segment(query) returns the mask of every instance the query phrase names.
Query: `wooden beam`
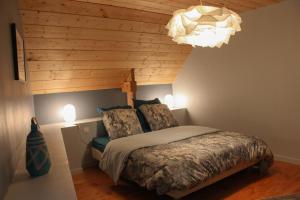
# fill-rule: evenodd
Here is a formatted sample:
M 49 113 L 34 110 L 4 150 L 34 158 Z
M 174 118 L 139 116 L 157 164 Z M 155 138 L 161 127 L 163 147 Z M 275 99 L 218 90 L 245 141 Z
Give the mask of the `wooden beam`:
M 59 88 L 52 89 L 47 89 L 33 90 L 32 92 L 34 95 L 39 94 L 44 94 L 61 93 L 73 92 L 84 91 L 97 90 L 110 89 L 115 88 L 119 88 L 120 84 L 118 83 L 112 83 L 110 84 L 104 84 L 96 85 L 98 84 L 91 86 L 73 87 Z
M 78 15 L 70 14 L 65 14 L 50 12 L 46 12 L 25 10 L 21 10 L 20 12 L 22 16 L 22 20 L 23 24 L 36 25 L 60 26 L 64 27 L 87 28 L 105 30 L 126 31 L 133 32 L 146 33 L 167 34 L 167 30 L 165 27 L 165 25 L 152 23 L 135 21 L 125 20 L 112 19 Z
M 63 27 L 42 25 L 29 25 L 23 24 L 24 33 L 25 41 L 27 37 L 28 38 L 38 38 L 61 39 L 73 39 L 88 40 L 111 41 L 135 42 L 159 44 L 177 44 L 169 38 L 167 34 L 143 33 L 133 32 L 114 30 L 101 30 L 93 28 L 86 29 L 86 28 Z
M 43 49 L 52 50 L 50 49 L 57 50 L 89 50 L 112 51 L 124 51 L 133 52 L 131 51 L 140 52 L 161 52 L 180 53 L 187 54 L 191 52 L 191 46 L 184 45 L 170 44 L 159 44 L 142 42 L 107 41 L 91 40 L 69 39 L 57 39 L 35 38 L 25 38 L 25 44 L 28 50 L 32 50 Z
M 133 105 L 133 100 L 136 96 L 136 83 L 135 78 L 134 69 L 131 69 L 131 70 L 127 79 L 122 85 L 122 92 L 127 93 L 127 104 L 133 106 L 134 104 Z
M 160 52 L 153 52 L 123 51 L 103 51 L 95 50 L 97 51 L 89 50 L 90 51 L 84 50 L 34 50 L 28 49 L 26 53 L 27 59 L 29 61 L 147 61 L 184 61 L 189 54 L 188 53 Z
M 133 65 L 136 69 L 141 68 L 139 69 L 145 68 L 149 69 L 154 68 L 160 68 L 164 69 L 167 68 L 171 69 L 173 68 L 177 69 L 181 67 L 184 61 L 162 61 L 164 60 L 158 61 L 77 61 L 55 61 L 27 61 L 28 65 L 31 72 L 47 71 L 51 70 L 52 71 L 79 70 L 95 70 L 108 69 L 106 70 L 115 69 L 131 69 Z M 135 73 L 139 72 L 138 69 Z
M 25 10 L 34 10 L 43 12 L 52 12 L 66 14 L 70 14 L 95 17 L 125 20 L 137 21 L 163 24 L 163 25 L 167 24 L 170 18 L 170 15 L 161 14 L 134 9 L 126 9 L 119 7 L 109 5 L 90 3 L 86 3 L 70 0 L 19 0 L 20 9 Z
M 96 80 L 99 79 L 108 79 L 113 78 L 111 79 L 118 78 L 124 80 L 128 75 L 129 69 L 108 69 L 106 70 L 65 70 L 55 71 L 51 70 L 47 71 L 42 71 L 30 72 L 30 77 L 32 82 L 37 81 L 63 80 L 82 79 Z M 155 73 L 157 71 L 155 71 L 151 73 Z M 165 73 L 169 72 L 167 70 Z
M 112 79 L 113 78 L 105 79 L 79 79 L 59 80 L 52 80 L 44 81 L 46 80 L 40 81 L 32 81 L 31 83 L 31 87 L 33 91 L 36 90 L 45 90 L 69 88 L 72 88 L 79 87 L 77 88 L 84 87 L 103 86 L 104 87 L 113 85 L 114 86 L 118 84 L 118 88 L 119 88 L 121 83 L 124 81 L 124 77 L 119 77 Z M 115 88 L 117 87 L 112 87 Z

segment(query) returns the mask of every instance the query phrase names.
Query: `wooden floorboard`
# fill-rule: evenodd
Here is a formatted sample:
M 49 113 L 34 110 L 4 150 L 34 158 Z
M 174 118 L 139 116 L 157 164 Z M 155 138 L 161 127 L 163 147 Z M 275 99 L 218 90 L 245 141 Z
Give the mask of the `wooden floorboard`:
M 255 200 L 273 196 L 289 194 L 300 193 L 300 165 L 295 165 L 282 162 L 276 161 L 267 174 L 261 175 L 254 170 L 246 170 L 239 173 L 194 193 L 184 198 L 183 200 L 217 200 L 221 199 L 228 200 Z M 171 199 L 166 196 L 158 196 L 154 193 L 133 185 L 125 185 L 115 186 L 109 177 L 97 168 L 93 168 L 85 170 L 79 174 L 72 176 L 77 194 L 78 200 L 154 200 L 158 199 L 163 200 Z

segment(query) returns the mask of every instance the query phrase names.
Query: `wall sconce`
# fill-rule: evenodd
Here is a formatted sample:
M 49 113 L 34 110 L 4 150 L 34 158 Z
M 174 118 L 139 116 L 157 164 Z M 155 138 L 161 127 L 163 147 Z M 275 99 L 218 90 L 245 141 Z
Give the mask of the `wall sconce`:
M 174 100 L 173 96 L 170 94 L 169 94 L 165 96 L 164 100 L 164 104 L 165 104 L 170 108 L 168 109 L 173 109 L 175 107 Z
M 75 122 L 76 118 L 76 111 L 75 106 L 71 104 L 68 104 L 64 106 L 63 111 L 63 117 L 66 123 L 73 124 Z

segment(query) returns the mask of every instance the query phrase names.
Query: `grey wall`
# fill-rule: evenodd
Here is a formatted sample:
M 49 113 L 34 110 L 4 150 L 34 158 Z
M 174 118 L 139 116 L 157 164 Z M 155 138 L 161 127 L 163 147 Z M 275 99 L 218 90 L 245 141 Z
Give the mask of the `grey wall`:
M 22 34 L 22 29 L 17 9 L 17 2 L 14 0 L 1 0 L 0 3 L 0 199 L 2 199 L 6 191 L 12 177 L 21 152 L 24 152 L 25 136 L 29 132 L 30 124 L 30 119 L 33 114 L 33 110 L 32 97 L 30 91 L 30 85 L 19 82 L 14 80 L 11 38 L 10 33 L 10 23 L 15 22 L 19 30 Z
M 188 99 L 188 111 L 193 123 L 216 127 L 227 130 L 237 131 L 262 137 L 272 148 L 278 159 L 300 163 L 300 104 L 300 21 L 300 0 L 288 0 L 278 4 L 243 14 L 243 30 L 231 39 L 229 45 L 221 48 L 196 48 L 192 52 L 173 86 L 174 95 L 180 93 L 186 95 Z
M 172 89 L 172 85 L 170 84 L 163 84 L 161 85 L 150 85 L 138 86 L 137 91 L 136 98 L 139 99 L 143 99 L 147 100 L 157 98 L 159 98 L 161 102 L 163 102 L 164 98 L 167 94 L 171 94 L 173 93 Z
M 126 105 L 126 94 L 121 92 L 119 89 L 112 89 L 110 90 L 86 91 L 82 92 L 66 93 L 53 94 L 39 95 L 34 95 L 34 103 L 36 116 L 40 124 L 46 124 L 50 123 L 63 122 L 63 117 L 61 113 L 62 108 L 67 104 L 72 104 L 75 106 L 77 119 L 83 119 L 97 117 L 99 116 L 96 111 L 97 106 L 105 107 L 109 107 L 117 105 Z
M 126 94 L 122 93 L 120 89 L 112 89 L 108 90 L 103 90 L 91 91 L 68 93 L 53 94 L 39 95 L 34 95 L 34 104 L 36 116 L 40 124 L 46 124 L 50 123 L 63 122 L 63 117 L 60 112 L 64 105 L 68 104 L 72 104 L 76 107 L 76 111 L 77 119 L 83 119 L 97 117 L 99 116 L 96 111 L 96 106 L 105 107 L 109 107 L 119 105 L 123 105 L 127 104 Z M 172 94 L 172 85 L 160 85 L 138 86 L 137 91 L 137 99 L 152 99 L 156 97 L 160 98 L 162 101 L 166 94 Z

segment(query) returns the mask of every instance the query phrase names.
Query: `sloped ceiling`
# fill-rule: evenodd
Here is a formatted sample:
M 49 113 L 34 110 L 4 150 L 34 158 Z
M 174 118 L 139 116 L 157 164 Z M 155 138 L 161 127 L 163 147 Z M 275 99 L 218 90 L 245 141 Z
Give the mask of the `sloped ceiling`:
M 165 26 L 175 10 L 199 4 L 199 0 L 77 0 L 19 0 L 22 18 L 27 61 L 30 71 L 32 90 L 34 94 L 54 93 L 113 88 L 119 88 L 129 74 L 131 68 L 135 68 L 135 77 L 138 85 L 172 83 L 185 60 L 191 51 L 192 47 L 184 45 L 178 45 L 169 39 Z M 281 0 L 228 0 L 224 1 L 218 0 L 207 0 L 202 2 L 207 5 L 224 6 L 238 12 L 242 12 L 275 3 Z

